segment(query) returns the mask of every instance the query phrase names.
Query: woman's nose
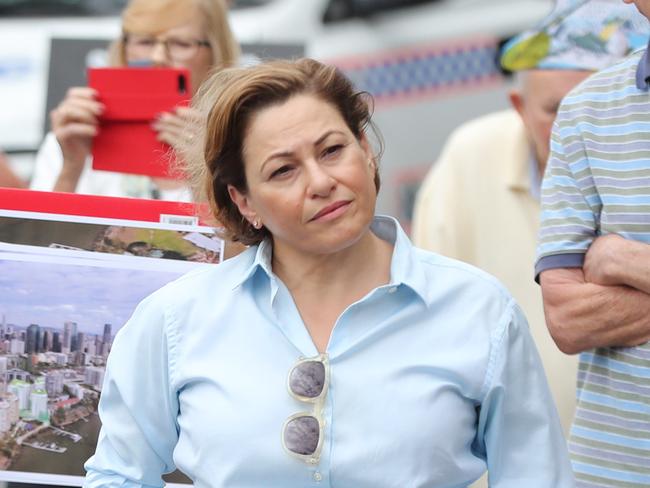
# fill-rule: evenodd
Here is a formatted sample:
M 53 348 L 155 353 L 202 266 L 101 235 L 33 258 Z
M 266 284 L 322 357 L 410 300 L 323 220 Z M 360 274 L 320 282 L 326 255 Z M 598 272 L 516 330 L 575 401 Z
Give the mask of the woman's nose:
M 150 55 L 152 64 L 159 66 L 165 66 L 169 65 L 169 60 L 166 45 L 164 42 L 158 42 L 153 48 Z
M 335 187 L 336 185 L 336 180 L 324 169 L 319 164 L 315 163 L 310 166 L 308 173 L 309 177 L 309 182 L 310 194 L 314 196 L 328 196 Z

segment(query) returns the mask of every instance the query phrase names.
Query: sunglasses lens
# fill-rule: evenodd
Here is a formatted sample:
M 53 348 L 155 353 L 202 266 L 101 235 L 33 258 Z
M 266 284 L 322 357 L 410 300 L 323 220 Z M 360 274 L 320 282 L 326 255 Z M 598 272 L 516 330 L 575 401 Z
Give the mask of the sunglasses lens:
M 306 361 L 296 366 L 291 372 L 289 380 L 289 386 L 292 392 L 299 396 L 310 398 L 316 398 L 322 393 L 325 381 L 325 367 L 323 363 L 318 361 Z
M 285 446 L 291 451 L 297 454 L 304 455 L 311 455 L 315 453 L 318 445 L 320 428 L 318 420 L 312 416 L 302 416 L 291 420 L 287 423 L 283 434 Z

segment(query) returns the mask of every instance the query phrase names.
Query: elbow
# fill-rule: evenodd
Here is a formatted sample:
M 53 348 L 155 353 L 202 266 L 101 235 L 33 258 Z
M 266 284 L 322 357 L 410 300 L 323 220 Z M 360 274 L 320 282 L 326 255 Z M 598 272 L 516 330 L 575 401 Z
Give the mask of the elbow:
M 545 313 L 547 327 L 552 338 L 559 350 L 565 354 L 570 355 L 577 354 L 589 348 L 582 339 L 576 332 L 579 328 L 573 322 L 572 318 L 561 310 L 546 306 Z
M 559 350 L 566 354 L 573 355 L 591 348 L 591 339 L 588 327 L 585 327 L 585 320 L 589 320 L 590 312 L 584 305 L 584 290 L 585 282 L 582 269 L 571 269 L 553 269 L 542 272 L 540 279 L 546 324 L 550 334 Z

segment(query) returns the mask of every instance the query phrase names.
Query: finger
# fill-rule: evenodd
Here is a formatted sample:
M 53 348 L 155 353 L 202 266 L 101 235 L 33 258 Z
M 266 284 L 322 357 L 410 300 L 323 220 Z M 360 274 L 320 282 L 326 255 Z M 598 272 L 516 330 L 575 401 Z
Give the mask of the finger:
M 184 150 L 192 143 L 194 136 L 191 132 L 184 130 L 186 129 L 173 126 L 166 126 L 154 125 L 153 128 L 156 131 L 158 140 L 165 142 L 170 145 L 176 150 Z
M 178 132 L 165 130 L 157 132 L 157 139 L 162 142 L 166 143 L 175 149 L 181 147 L 182 139 Z
M 191 124 L 185 123 L 180 124 L 175 121 L 166 120 L 166 121 L 159 120 L 152 123 L 152 128 L 157 132 L 165 132 L 169 133 L 175 138 L 185 142 L 192 140 L 197 132 Z
M 97 116 L 92 112 L 83 107 L 74 106 L 73 104 L 68 106 L 59 108 L 54 110 L 51 115 L 51 121 L 54 129 L 70 124 L 81 123 L 96 126 L 98 122 Z
M 187 121 L 199 121 L 202 119 L 201 112 L 193 107 L 183 106 L 179 106 L 175 108 L 174 113 L 183 119 Z
M 54 131 L 55 136 L 60 142 L 69 140 L 73 138 L 93 138 L 98 132 L 97 126 L 79 123 L 72 123 L 61 127 Z
M 70 106 L 73 106 L 78 108 L 87 110 L 97 115 L 102 114 L 105 109 L 105 105 L 102 103 L 93 99 L 78 98 L 74 98 L 69 101 Z
M 72 87 L 67 90 L 65 98 L 78 98 L 93 99 L 97 99 L 98 93 L 95 89 L 88 87 Z
M 97 124 L 97 117 L 103 112 L 104 107 L 101 103 L 85 99 L 67 99 L 50 113 L 50 118 L 53 126 L 70 122 L 80 121 Z
M 161 113 L 154 123 L 154 124 L 162 129 L 179 130 L 186 126 L 189 123 L 184 119 L 175 114 L 167 113 Z
M 83 98 L 67 98 L 53 110 L 63 111 L 64 112 L 68 109 L 73 108 L 79 110 L 84 110 L 92 113 L 96 115 L 103 113 L 105 107 L 102 103 L 95 100 Z

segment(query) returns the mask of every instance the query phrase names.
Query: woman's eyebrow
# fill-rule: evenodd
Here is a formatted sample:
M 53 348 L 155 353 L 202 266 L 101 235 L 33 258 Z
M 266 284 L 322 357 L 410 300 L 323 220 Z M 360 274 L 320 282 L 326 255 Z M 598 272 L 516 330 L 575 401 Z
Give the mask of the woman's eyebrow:
M 263 162 L 260 167 L 260 171 L 263 171 L 265 165 L 274 159 L 281 158 L 291 158 L 295 153 L 291 150 L 283 150 L 278 152 L 273 153 L 266 158 Z M 337 130 L 328 130 L 316 140 L 313 144 L 314 146 L 318 146 L 330 136 L 334 134 L 346 135 L 343 131 Z

